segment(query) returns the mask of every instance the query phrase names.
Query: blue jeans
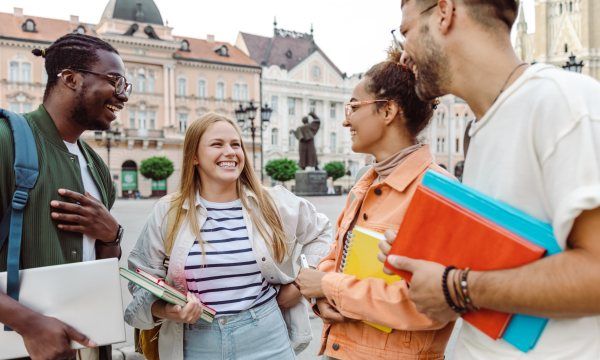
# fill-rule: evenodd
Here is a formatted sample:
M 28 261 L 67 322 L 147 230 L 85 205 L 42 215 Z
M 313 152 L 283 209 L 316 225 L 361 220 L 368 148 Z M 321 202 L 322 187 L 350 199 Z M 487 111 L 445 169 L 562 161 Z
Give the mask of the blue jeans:
M 226 360 L 241 359 L 245 360 L 274 359 L 280 360 L 295 359 L 295 355 L 290 343 L 287 329 L 280 310 L 274 298 L 265 304 L 239 313 L 234 315 L 218 317 L 210 324 L 200 320 L 195 324 L 184 326 L 184 359 L 189 360 L 205 359 L 216 360 Z

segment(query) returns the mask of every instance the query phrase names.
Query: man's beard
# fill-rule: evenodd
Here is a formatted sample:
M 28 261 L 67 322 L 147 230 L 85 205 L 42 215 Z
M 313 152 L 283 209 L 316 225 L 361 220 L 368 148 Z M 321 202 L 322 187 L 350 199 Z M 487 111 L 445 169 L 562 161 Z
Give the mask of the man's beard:
M 422 44 L 421 46 L 424 55 L 421 58 L 413 60 L 417 66 L 418 74 L 416 81 L 416 92 L 419 98 L 424 101 L 429 101 L 448 93 L 444 90 L 450 82 L 449 70 L 449 66 L 445 55 L 428 31 L 428 27 L 424 26 L 420 31 Z
M 110 126 L 107 126 L 94 115 L 92 111 L 89 110 L 86 103 L 86 99 L 87 89 L 84 85 L 81 90 L 77 97 L 75 105 L 72 110 L 70 116 L 71 120 L 78 124 L 86 130 L 108 130 Z

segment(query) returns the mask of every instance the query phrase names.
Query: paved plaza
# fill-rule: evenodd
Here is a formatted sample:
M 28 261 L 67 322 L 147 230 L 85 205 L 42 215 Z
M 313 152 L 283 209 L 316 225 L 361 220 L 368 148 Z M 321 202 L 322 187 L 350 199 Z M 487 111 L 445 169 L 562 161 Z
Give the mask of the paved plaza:
M 140 200 L 117 200 L 112 212 L 114 215 L 126 229 L 122 243 L 123 255 L 120 261 L 120 266 L 127 267 L 127 258 L 136 241 L 147 218 L 151 211 L 156 199 L 142 199 Z M 308 197 L 307 199 L 312 202 L 319 211 L 327 215 L 335 228 L 335 222 L 345 203 L 346 196 L 326 196 L 324 197 Z M 318 351 L 321 334 L 322 324 L 320 318 L 313 318 L 311 322 L 313 333 L 313 340 L 308 348 L 298 356 L 298 360 L 310 360 L 319 358 L 316 354 Z M 126 333 L 127 339 L 125 343 L 114 345 L 113 359 L 142 359 L 133 352 L 133 329 L 127 325 Z M 122 286 L 123 302 L 124 308 L 131 301 L 131 297 L 127 288 L 126 280 L 122 280 L 121 284 Z M 451 341 L 449 348 L 453 346 L 454 341 Z

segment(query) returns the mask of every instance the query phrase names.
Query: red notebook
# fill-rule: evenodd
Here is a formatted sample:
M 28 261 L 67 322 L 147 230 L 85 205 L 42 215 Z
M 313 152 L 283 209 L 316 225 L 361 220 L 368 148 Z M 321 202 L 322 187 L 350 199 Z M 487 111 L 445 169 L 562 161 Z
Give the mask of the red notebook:
M 531 243 L 470 211 L 465 209 L 421 185 L 417 188 L 391 249 L 390 254 L 406 256 L 412 258 L 433 261 L 446 265 L 452 265 L 462 268 L 469 267 L 474 270 L 487 270 L 513 268 L 535 261 L 544 255 L 545 249 Z M 462 318 L 493 339 L 500 338 L 510 319 L 511 314 L 484 309 L 466 314 Z M 412 274 L 394 269 L 386 262 L 385 266 L 410 282 Z

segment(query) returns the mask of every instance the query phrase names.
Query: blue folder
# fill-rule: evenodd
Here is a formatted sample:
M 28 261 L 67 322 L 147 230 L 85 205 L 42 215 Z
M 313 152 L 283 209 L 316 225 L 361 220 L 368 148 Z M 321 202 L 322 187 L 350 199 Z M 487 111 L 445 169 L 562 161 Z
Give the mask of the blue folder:
M 465 208 L 539 246 L 547 250 L 546 255 L 553 255 L 562 251 L 555 239 L 551 225 L 541 221 L 505 203 L 494 199 L 445 176 L 430 170 L 425 174 L 422 184 L 429 189 Z M 549 319 L 514 313 L 502 337 L 506 341 L 521 351 L 527 352 L 534 348 Z

